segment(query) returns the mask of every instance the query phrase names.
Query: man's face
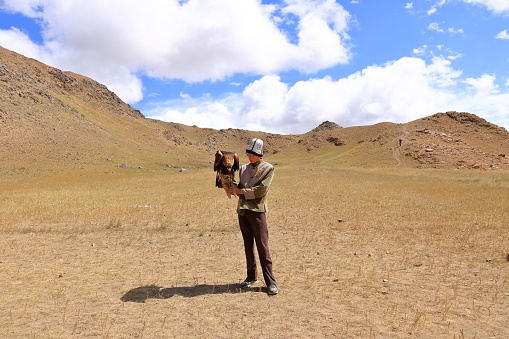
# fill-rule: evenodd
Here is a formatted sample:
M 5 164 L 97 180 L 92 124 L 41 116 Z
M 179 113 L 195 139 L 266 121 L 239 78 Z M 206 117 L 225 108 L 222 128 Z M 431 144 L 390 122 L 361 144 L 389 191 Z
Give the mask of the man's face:
M 258 162 L 261 158 L 260 156 L 255 155 L 251 153 L 247 153 L 248 158 L 250 163 L 252 163 L 253 164 Z

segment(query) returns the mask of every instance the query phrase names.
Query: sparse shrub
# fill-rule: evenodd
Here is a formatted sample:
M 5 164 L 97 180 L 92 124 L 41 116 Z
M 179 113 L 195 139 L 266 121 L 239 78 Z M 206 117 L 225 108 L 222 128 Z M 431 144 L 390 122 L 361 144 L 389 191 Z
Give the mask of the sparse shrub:
M 113 220 L 115 219 L 111 219 L 106 227 L 106 229 L 118 229 L 122 227 L 122 221 L 119 219 Z

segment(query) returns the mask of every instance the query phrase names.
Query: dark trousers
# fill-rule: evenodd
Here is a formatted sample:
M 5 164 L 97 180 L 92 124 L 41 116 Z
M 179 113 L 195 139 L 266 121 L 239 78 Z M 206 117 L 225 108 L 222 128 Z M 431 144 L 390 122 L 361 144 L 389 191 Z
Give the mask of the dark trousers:
M 272 270 L 272 262 L 268 245 L 268 230 L 265 213 L 249 211 L 250 210 L 245 210 L 245 215 L 239 215 L 239 223 L 243 238 L 247 268 L 247 279 L 252 280 L 257 280 L 257 270 L 254 245 L 256 244 L 264 279 L 267 286 L 276 283 Z

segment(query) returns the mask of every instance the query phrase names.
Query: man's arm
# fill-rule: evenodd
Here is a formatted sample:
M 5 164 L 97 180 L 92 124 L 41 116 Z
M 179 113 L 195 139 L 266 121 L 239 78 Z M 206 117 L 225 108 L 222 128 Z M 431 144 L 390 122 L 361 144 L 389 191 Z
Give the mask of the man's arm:
M 231 194 L 240 195 L 244 194 L 244 191 L 241 189 L 237 187 L 239 186 L 234 185 L 234 186 L 229 188 L 230 195 Z
M 273 178 L 274 174 L 274 168 L 272 167 L 262 180 L 259 183 L 252 187 L 246 188 L 240 188 L 236 187 L 231 189 L 230 192 L 239 195 L 244 195 L 244 199 L 249 200 L 261 198 L 266 194 L 269 188 Z

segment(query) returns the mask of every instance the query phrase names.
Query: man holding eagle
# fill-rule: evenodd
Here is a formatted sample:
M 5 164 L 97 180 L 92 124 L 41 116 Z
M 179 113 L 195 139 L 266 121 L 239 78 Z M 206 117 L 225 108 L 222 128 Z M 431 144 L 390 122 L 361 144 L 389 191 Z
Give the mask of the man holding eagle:
M 225 188 L 229 194 L 234 194 L 239 198 L 237 210 L 239 223 L 244 243 L 247 271 L 247 278 L 240 284 L 240 288 L 247 288 L 259 282 L 257 278 L 257 270 L 255 252 L 255 243 L 258 253 L 262 272 L 267 288 L 267 294 L 272 295 L 278 294 L 278 290 L 272 270 L 272 263 L 268 243 L 268 230 L 266 218 L 267 207 L 267 194 L 274 175 L 274 166 L 263 160 L 263 143 L 261 139 L 256 138 L 251 140 L 246 152 L 249 162 L 240 167 L 239 172 L 239 182 L 236 186 L 233 177 L 235 171 L 238 167 L 238 158 L 235 153 L 218 151 L 214 165 L 214 170 L 219 173 L 216 178 L 216 186 Z M 229 169 L 224 170 L 222 164 L 226 163 Z M 225 153 L 229 153 L 227 159 L 223 159 Z

